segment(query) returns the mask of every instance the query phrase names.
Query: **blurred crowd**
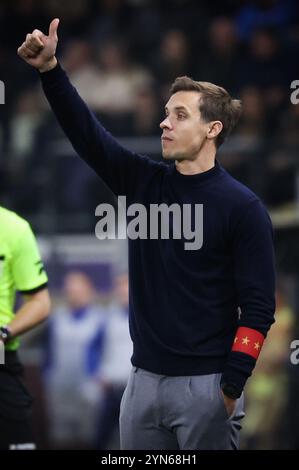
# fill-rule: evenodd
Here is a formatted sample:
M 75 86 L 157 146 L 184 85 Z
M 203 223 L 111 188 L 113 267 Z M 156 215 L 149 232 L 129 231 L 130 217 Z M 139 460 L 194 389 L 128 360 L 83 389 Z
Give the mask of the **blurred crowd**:
M 71 225 L 67 225 L 67 217 L 63 217 L 59 227 L 66 230 L 79 228 L 87 231 L 90 227 L 83 216 L 75 226 L 76 215 L 89 213 L 92 217 L 95 206 L 108 196 L 92 172 L 77 159 L 72 158 L 72 152 L 47 105 L 40 90 L 38 74 L 19 59 L 15 51 L 29 31 L 38 28 L 47 34 L 49 22 L 53 17 L 60 17 L 59 59 L 82 96 L 108 129 L 118 138 L 125 139 L 132 146 L 138 138 L 140 153 L 149 153 L 154 158 L 160 158 L 159 139 L 160 131 L 159 126 L 170 85 L 177 76 L 189 75 L 196 79 L 211 81 L 225 87 L 235 96 L 243 99 L 244 113 L 237 130 L 218 156 L 231 173 L 253 189 L 271 206 L 279 206 L 295 199 L 297 166 L 299 106 L 291 103 L 291 82 L 299 78 L 298 54 L 299 50 L 299 26 L 298 5 L 296 0 L 271 0 L 198 2 L 194 0 L 69 0 L 62 2 L 55 0 L 16 0 L 0 2 L 0 79 L 5 83 L 6 103 L 1 109 L 0 132 L 0 167 L 2 200 L 10 207 L 28 216 L 45 214 L 72 215 Z M 36 227 L 42 231 L 44 225 L 36 223 Z M 156 136 L 156 145 L 150 144 Z
M 94 449 L 119 448 L 119 436 L 118 423 L 120 403 L 129 375 L 131 367 L 130 359 L 133 349 L 129 334 L 128 313 L 128 277 L 126 272 L 118 272 L 114 277 L 112 288 L 108 295 L 104 295 L 97 288 L 93 278 L 88 271 L 70 269 L 64 277 L 61 288 L 52 294 L 54 305 L 49 321 L 23 338 L 23 352 L 27 366 L 27 380 L 31 391 L 35 396 L 34 419 L 36 436 L 39 448 L 62 449 Z M 38 352 L 38 362 L 26 361 L 26 354 L 30 349 Z
M 40 88 L 38 74 L 18 58 L 16 51 L 28 32 L 38 28 L 47 33 L 50 19 L 60 17 L 58 57 L 77 89 L 102 122 L 121 142 L 156 159 L 160 158 L 159 126 L 171 83 L 179 75 L 189 75 L 198 80 L 211 81 L 228 89 L 234 97 L 242 98 L 244 110 L 242 119 L 233 135 L 219 152 L 219 159 L 226 169 L 260 195 L 269 207 L 281 207 L 296 200 L 299 177 L 299 105 L 291 102 L 291 83 L 299 78 L 299 12 L 297 0 L 233 0 L 212 2 L 192 0 L 3 0 L 0 4 L 0 79 L 5 85 L 5 104 L 0 106 L 0 203 L 28 218 L 38 232 L 49 235 L 59 232 L 90 232 L 95 226 L 94 211 L 97 204 L 114 199 L 92 171 L 74 155 L 46 102 Z M 66 275 L 62 286 L 54 294 L 57 305 L 49 323 L 38 339 L 38 348 L 43 351 L 42 380 L 34 383 L 35 372 L 29 368 L 29 381 L 38 395 L 36 416 L 41 446 L 55 448 L 117 448 L 117 426 L 120 401 L 130 367 L 131 345 L 128 332 L 127 311 L 127 279 L 125 275 L 116 276 L 110 300 L 103 302 L 87 274 L 76 271 Z M 279 285 L 277 293 L 277 320 L 253 378 L 249 380 L 247 394 L 248 410 L 243 433 L 242 448 L 299 448 L 297 401 L 299 382 L 298 370 L 290 367 L 289 344 L 296 334 L 296 304 L 288 289 Z M 282 239 L 278 236 L 278 265 L 293 265 L 297 279 L 293 292 L 298 293 L 297 239 Z

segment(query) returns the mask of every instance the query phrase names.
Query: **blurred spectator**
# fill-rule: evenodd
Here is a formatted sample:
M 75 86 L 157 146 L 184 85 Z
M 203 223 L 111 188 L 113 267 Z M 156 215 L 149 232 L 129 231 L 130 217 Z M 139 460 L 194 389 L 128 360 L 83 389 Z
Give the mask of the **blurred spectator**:
M 128 0 L 95 0 L 93 1 L 95 12 L 95 20 L 93 25 L 91 28 L 91 35 L 93 42 L 100 43 L 108 39 L 119 35 L 126 40 L 130 34 L 132 25 L 134 21 L 132 6 Z
M 16 111 L 11 123 L 11 151 L 14 161 L 12 162 L 18 166 L 33 150 L 35 134 L 43 118 L 43 110 L 40 97 L 36 91 L 32 90 L 23 93 L 18 99 L 16 105 Z
M 263 189 L 267 162 L 265 154 L 266 137 L 268 131 L 267 126 L 268 122 L 266 118 L 266 109 L 262 93 L 254 86 L 244 88 L 240 95 L 243 106 L 243 112 L 235 134 L 232 138 L 237 145 L 234 151 L 234 143 L 229 150 L 223 149 L 223 160 L 227 169 L 233 173 L 234 177 L 238 178 L 254 190 L 258 194 L 262 197 L 264 196 Z
M 99 94 L 99 70 L 94 61 L 92 55 L 92 49 L 90 43 L 85 40 L 76 39 L 71 41 L 66 45 L 62 61 L 62 65 L 66 70 L 74 86 L 75 86 L 82 97 L 92 109 L 97 109 L 97 97 Z
M 255 29 L 261 27 L 275 27 L 282 30 L 294 20 L 298 14 L 296 0 L 254 0 L 250 1 L 246 1 L 244 6 L 242 6 L 236 16 L 237 31 L 242 39 L 248 40 Z
M 95 373 L 99 374 L 103 351 L 107 316 L 105 311 L 96 303 L 96 293 L 90 279 L 84 274 L 80 272 L 71 272 L 65 277 L 63 293 L 65 297 L 66 306 L 57 309 L 52 316 L 47 335 L 47 345 L 44 368 L 45 389 L 48 408 L 50 447 L 55 448 L 66 449 L 91 448 L 93 443 L 95 430 L 95 412 L 99 406 L 100 392 Z
M 157 0 L 160 8 L 160 14 L 163 19 L 164 26 L 163 30 L 170 30 L 174 29 L 183 31 L 190 39 L 192 43 L 203 38 L 204 36 L 206 26 L 208 22 L 208 15 L 207 11 L 210 7 L 204 2 L 200 2 L 197 0 Z
M 165 28 L 163 24 L 163 17 L 159 8 L 157 2 L 150 2 L 141 0 L 133 1 L 131 2 L 134 6 L 133 19 L 130 23 L 130 29 L 131 35 L 130 39 L 131 49 L 135 59 L 146 66 L 149 62 L 149 58 L 158 47 L 164 30 Z
M 98 421 L 98 427 L 96 447 L 104 451 L 111 442 L 113 435 L 118 429 L 120 404 L 123 393 L 126 386 L 131 368 L 131 364 L 130 360 L 133 350 L 132 343 L 129 335 L 128 314 L 128 274 L 121 274 L 116 277 L 114 292 L 115 301 L 108 310 L 109 320 L 106 337 L 106 345 L 102 363 L 100 370 L 100 377 L 101 383 L 104 388 L 104 398 L 100 405 Z M 115 448 L 119 448 L 119 440 L 113 444 Z
M 90 103 L 94 110 L 109 113 L 131 112 L 134 108 L 134 99 L 139 89 L 151 83 L 152 77 L 146 70 L 132 63 L 127 49 L 124 44 L 117 40 L 108 40 L 99 46 L 98 53 L 99 66 L 98 79 L 98 85 L 90 93 Z
M 198 57 L 198 68 L 197 75 L 199 80 L 208 81 L 215 83 L 227 89 L 233 93 L 236 86 L 235 81 L 236 68 L 240 53 L 240 45 L 237 37 L 234 23 L 231 18 L 223 17 L 218 17 L 211 21 L 209 28 L 207 46 L 203 52 L 202 57 Z
M 186 34 L 182 31 L 173 29 L 166 32 L 162 38 L 158 53 L 153 59 L 152 67 L 154 71 L 155 76 L 159 81 L 163 91 L 165 90 L 164 95 L 169 92 L 169 87 L 176 77 L 184 75 L 192 74 L 191 67 L 190 46 Z
M 243 114 L 241 118 L 241 121 L 238 127 L 238 132 L 240 136 L 245 139 L 256 142 L 263 138 L 267 129 L 267 124 L 265 104 L 264 102 L 263 95 L 259 89 L 255 87 L 249 87 L 247 88 L 243 88 L 241 94 L 241 98 L 243 106 Z
M 285 112 L 280 117 L 280 122 L 276 133 L 269 144 L 268 149 L 267 170 L 266 197 L 267 202 L 272 205 L 280 205 L 289 203 L 295 199 L 298 195 L 296 192 L 296 180 L 299 169 L 299 161 L 298 157 L 299 143 L 299 136 L 298 132 L 299 120 L 299 105 L 295 105 L 291 104 Z
M 266 100 L 269 106 L 278 105 L 284 97 L 283 93 L 285 88 L 289 88 L 292 78 L 291 74 L 292 66 L 292 58 L 284 51 L 276 33 L 272 30 L 262 29 L 256 29 L 252 37 L 249 46 L 248 56 L 243 59 L 238 65 L 238 86 L 241 88 L 247 85 L 254 85 L 262 89 Z
M 246 404 L 247 411 L 244 423 L 243 436 L 243 447 L 249 449 L 277 449 L 286 448 L 287 444 L 284 440 L 284 424 L 286 417 L 286 412 L 288 393 L 288 379 L 287 368 L 289 360 L 291 338 L 294 331 L 294 313 L 286 301 L 282 292 L 278 289 L 276 299 L 277 304 L 276 315 L 276 321 L 271 329 L 264 345 L 258 362 L 256 367 L 254 376 L 248 382 L 246 399 L 247 405 Z
M 136 97 L 136 103 L 134 117 L 134 121 L 133 134 L 143 136 L 150 135 L 160 135 L 160 130 L 159 125 L 161 120 L 160 107 L 153 89 L 149 87 L 140 90 Z

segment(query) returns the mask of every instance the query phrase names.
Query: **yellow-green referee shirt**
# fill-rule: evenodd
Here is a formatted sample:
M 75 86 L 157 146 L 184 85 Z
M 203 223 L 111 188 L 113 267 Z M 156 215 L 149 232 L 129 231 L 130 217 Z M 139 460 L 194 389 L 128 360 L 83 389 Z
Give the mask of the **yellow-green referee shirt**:
M 8 210 L 0 206 L 0 326 L 4 326 L 10 322 L 14 316 L 14 308 L 16 291 L 26 294 L 32 294 L 40 288 L 46 286 L 48 279 L 46 275 L 34 235 L 28 222 L 23 219 L 15 213 Z M 6 349 L 11 350 L 16 350 L 19 345 L 19 339 L 15 338 L 6 345 Z

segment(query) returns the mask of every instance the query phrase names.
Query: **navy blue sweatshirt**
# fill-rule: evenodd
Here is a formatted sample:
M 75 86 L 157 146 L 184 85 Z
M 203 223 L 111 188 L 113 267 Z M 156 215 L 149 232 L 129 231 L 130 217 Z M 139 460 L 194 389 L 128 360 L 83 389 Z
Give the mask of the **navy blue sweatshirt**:
M 268 214 L 258 197 L 246 187 L 231 177 L 217 162 L 211 170 L 195 175 L 182 175 L 177 170 L 175 164 L 168 165 L 131 152 L 124 148 L 103 128 L 72 86 L 59 64 L 55 69 L 41 75 L 44 92 L 60 124 L 76 151 L 95 171 L 116 195 L 127 196 L 127 205 L 140 202 L 148 209 L 150 204 L 203 204 L 203 244 L 199 250 L 185 250 L 185 239 L 143 239 L 129 240 L 129 267 L 130 301 L 129 324 L 134 347 L 132 364 L 155 373 L 172 376 L 208 374 L 222 372 L 222 381 L 234 383 L 241 392 L 255 365 L 255 358 L 242 352 L 231 350 L 237 327 L 242 326 L 257 330 L 265 336 L 274 320 L 274 265 L 272 227 Z

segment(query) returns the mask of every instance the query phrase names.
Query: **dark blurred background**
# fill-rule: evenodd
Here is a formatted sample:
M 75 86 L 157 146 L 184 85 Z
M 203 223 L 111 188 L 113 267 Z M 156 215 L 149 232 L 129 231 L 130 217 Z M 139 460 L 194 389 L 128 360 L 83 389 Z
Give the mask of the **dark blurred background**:
M 73 357 L 66 358 L 71 348 L 62 348 L 67 339 L 55 337 L 55 328 L 47 326 L 24 338 L 23 357 L 27 367 L 28 381 L 36 397 L 35 424 L 41 448 L 118 448 L 116 416 L 125 379 L 119 371 L 118 379 L 106 372 L 117 370 L 119 333 L 125 327 L 119 310 L 125 309 L 115 286 L 124 274 L 126 249 L 122 243 L 95 240 L 95 207 L 103 201 L 114 203 L 113 196 L 94 173 L 77 158 L 56 122 L 42 94 L 37 73 L 19 59 L 16 53 L 26 34 L 37 28 L 47 33 L 50 19 L 60 17 L 58 56 L 77 89 L 105 126 L 126 146 L 155 159 L 161 159 L 159 125 L 170 85 L 177 76 L 190 74 L 194 79 L 211 81 L 226 88 L 235 97 L 242 99 L 244 110 L 242 119 L 236 130 L 219 152 L 218 159 L 227 170 L 259 195 L 269 209 L 274 226 L 278 276 L 276 324 L 272 329 L 253 378 L 249 380 L 247 390 L 247 413 L 242 436 L 242 449 L 299 449 L 299 441 L 297 396 L 299 391 L 299 365 L 290 364 L 290 342 L 299 337 L 298 306 L 299 282 L 299 104 L 291 101 L 292 82 L 299 79 L 299 16 L 297 0 L 214 1 L 172 0 L 2 0 L 0 4 L 0 79 L 5 83 L 5 105 L 0 105 L 0 203 L 27 218 L 38 235 L 41 249 L 47 265 L 52 293 L 58 314 L 52 317 L 62 322 L 57 331 L 71 331 L 66 320 L 69 310 L 73 335 L 86 331 L 76 356 L 89 358 L 73 376 L 58 375 L 63 359 L 70 369 Z M 91 313 L 86 313 L 90 305 L 99 310 L 98 317 L 110 319 L 99 323 L 96 338 L 89 331 Z M 79 282 L 92 283 L 94 294 L 86 300 Z M 78 288 L 74 302 L 69 284 L 73 282 Z M 130 349 L 129 337 L 122 333 L 125 351 Z M 82 391 L 82 378 L 84 373 L 91 385 Z M 49 352 L 58 347 L 60 340 L 62 349 L 56 358 Z M 96 415 L 98 419 L 93 423 L 87 419 L 86 429 L 83 417 Z M 78 394 L 71 400 L 70 390 L 78 388 Z M 76 383 L 70 380 L 75 374 L 78 379 Z

